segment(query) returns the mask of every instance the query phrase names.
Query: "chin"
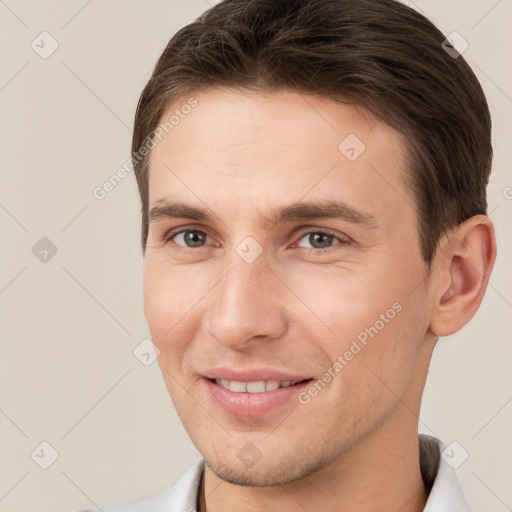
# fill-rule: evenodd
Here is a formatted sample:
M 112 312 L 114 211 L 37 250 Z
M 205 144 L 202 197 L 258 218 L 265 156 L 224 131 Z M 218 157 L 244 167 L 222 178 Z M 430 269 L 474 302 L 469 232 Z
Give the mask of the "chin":
M 301 450 L 301 452 L 294 451 L 293 456 L 288 455 L 278 460 L 265 460 L 265 455 L 251 467 L 246 467 L 237 459 L 230 461 L 222 460 L 218 458 L 205 458 L 206 466 L 220 479 L 231 484 L 252 487 L 267 487 L 288 484 L 313 475 L 334 461 L 317 456 L 312 458 L 313 454 Z

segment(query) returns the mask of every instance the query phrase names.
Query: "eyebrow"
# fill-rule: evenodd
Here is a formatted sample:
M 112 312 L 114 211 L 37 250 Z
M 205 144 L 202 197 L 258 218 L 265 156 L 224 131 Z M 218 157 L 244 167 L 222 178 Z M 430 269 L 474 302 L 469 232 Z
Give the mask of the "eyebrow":
M 260 215 L 260 221 L 276 224 L 282 222 L 302 221 L 316 219 L 337 219 L 375 229 L 378 225 L 376 217 L 372 214 L 357 209 L 346 203 L 332 200 L 319 202 L 299 202 L 288 205 L 273 208 L 268 216 Z M 207 222 L 213 222 L 217 217 L 206 209 L 199 208 L 180 202 L 169 202 L 164 199 L 159 199 L 150 207 L 148 218 L 149 222 L 154 222 L 163 218 L 184 218 L 192 220 Z

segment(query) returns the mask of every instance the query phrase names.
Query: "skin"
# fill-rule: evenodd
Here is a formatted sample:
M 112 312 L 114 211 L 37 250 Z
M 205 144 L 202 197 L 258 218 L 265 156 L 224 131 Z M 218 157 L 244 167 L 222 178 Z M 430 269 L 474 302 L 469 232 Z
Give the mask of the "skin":
M 381 510 L 422 511 L 427 498 L 418 465 L 418 414 L 429 363 L 437 338 L 457 331 L 474 315 L 482 299 L 495 256 L 494 230 L 486 216 L 473 217 L 442 238 L 430 274 L 421 254 L 414 200 L 405 183 L 407 142 L 403 136 L 362 108 L 320 97 L 284 92 L 268 94 L 212 89 L 193 95 L 199 104 L 150 152 L 149 209 L 161 200 L 178 201 L 207 210 L 216 217 L 212 223 L 181 218 L 159 218 L 150 223 L 144 263 L 144 308 L 153 341 L 160 351 L 159 362 L 167 386 L 181 420 L 207 464 L 203 481 L 207 512 L 246 510 Z M 350 346 L 359 333 L 371 326 L 397 302 L 402 308 L 306 406 L 294 399 L 266 415 L 251 418 L 225 413 L 204 392 L 202 373 L 215 365 L 243 368 L 267 366 L 310 376 L 317 381 Z M 374 226 L 360 225 L 343 218 L 272 222 L 268 220 L 274 207 L 307 200 L 321 204 L 328 200 L 342 201 L 375 219 Z M 355 161 L 349 161 L 337 147 L 350 134 L 356 134 L 367 148 Z M 248 235 L 254 238 L 264 251 L 249 264 L 235 250 Z M 262 456 L 252 467 L 245 466 L 236 454 L 250 441 Z M 204 233 L 202 246 L 188 247 L 183 232 L 165 241 L 166 236 L 187 228 Z M 309 234 L 324 229 L 334 235 L 323 254 Z M 169 109 L 165 119 L 188 98 L 180 98 Z

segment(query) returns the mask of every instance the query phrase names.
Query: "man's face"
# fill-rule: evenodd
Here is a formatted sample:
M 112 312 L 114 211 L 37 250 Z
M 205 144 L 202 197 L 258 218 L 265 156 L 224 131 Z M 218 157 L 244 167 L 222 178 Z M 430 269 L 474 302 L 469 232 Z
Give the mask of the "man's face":
M 415 202 L 406 186 L 405 141 L 401 135 L 363 109 L 319 97 L 286 92 L 268 95 L 212 90 L 193 95 L 198 103 L 151 152 L 149 179 L 149 207 L 153 214 L 149 227 L 144 272 L 145 313 L 154 343 L 161 351 L 159 362 L 168 390 L 187 431 L 212 470 L 227 481 L 263 486 L 292 481 L 342 459 L 351 448 L 392 421 L 401 399 L 410 392 L 414 375 L 425 368 L 421 347 L 429 328 L 429 293 L 425 285 L 426 267 L 421 258 Z M 194 218 L 170 206 L 178 203 L 204 211 L 209 217 Z M 162 118 L 165 122 L 188 98 L 176 102 Z M 338 205 L 337 211 L 317 217 L 319 210 Z M 308 203 L 313 206 L 287 208 Z

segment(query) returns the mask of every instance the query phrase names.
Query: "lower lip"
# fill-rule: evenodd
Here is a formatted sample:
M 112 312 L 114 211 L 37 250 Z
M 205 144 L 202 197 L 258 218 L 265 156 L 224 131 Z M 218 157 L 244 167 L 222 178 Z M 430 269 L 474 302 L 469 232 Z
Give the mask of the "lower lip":
M 208 379 L 203 379 L 208 394 L 214 403 L 229 414 L 238 416 L 251 417 L 256 417 L 263 416 L 270 413 L 277 408 L 294 401 L 298 404 L 298 400 L 296 399 L 300 392 L 310 384 L 311 380 L 305 381 L 294 385 L 260 393 L 233 392 L 215 383 Z

